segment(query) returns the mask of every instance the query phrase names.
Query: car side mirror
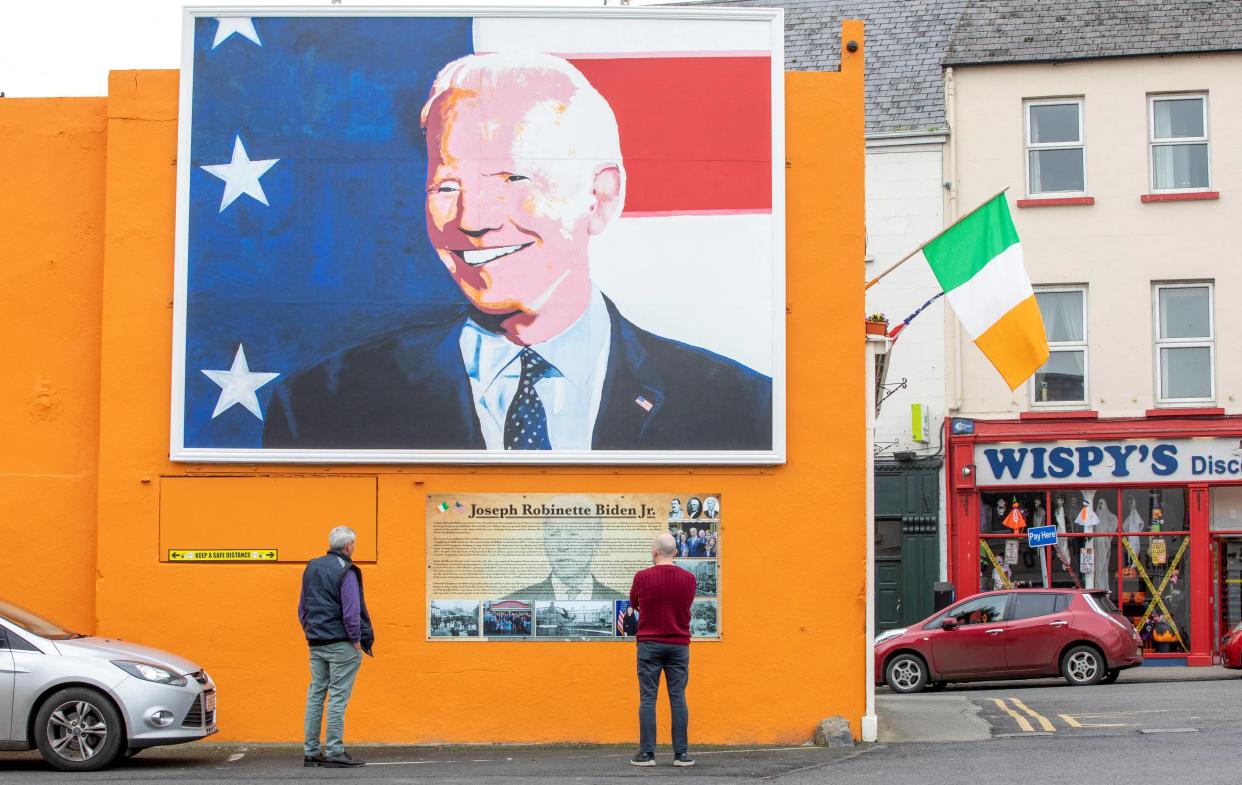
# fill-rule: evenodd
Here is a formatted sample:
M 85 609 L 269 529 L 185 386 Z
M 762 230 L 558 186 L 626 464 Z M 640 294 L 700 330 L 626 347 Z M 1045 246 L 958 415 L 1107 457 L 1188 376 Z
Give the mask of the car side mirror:
M 955 617 L 946 617 L 941 623 L 941 628 L 944 630 L 952 630 L 954 629 L 959 625 Z

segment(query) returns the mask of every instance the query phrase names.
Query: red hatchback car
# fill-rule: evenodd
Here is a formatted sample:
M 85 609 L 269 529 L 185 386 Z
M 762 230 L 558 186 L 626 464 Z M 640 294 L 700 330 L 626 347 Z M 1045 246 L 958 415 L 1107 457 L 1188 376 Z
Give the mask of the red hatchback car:
M 877 637 L 875 653 L 876 684 L 886 684 L 898 694 L 943 688 L 947 683 L 997 679 L 1063 676 L 1072 686 L 1115 682 L 1121 670 L 1142 664 L 1141 642 L 1134 628 L 1113 604 L 1104 590 L 1019 589 L 984 593 L 965 599 L 909 628 L 886 631 Z
M 1238 623 L 1222 640 L 1221 651 L 1221 665 L 1226 668 L 1233 669 L 1242 669 L 1242 623 Z

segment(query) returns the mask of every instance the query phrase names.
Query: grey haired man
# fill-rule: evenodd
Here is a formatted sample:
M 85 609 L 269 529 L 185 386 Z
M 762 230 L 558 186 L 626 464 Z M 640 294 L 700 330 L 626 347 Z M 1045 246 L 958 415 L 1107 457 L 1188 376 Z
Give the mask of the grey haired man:
M 330 531 L 328 553 L 310 561 L 304 571 L 298 609 L 298 616 L 308 643 L 311 675 L 305 714 L 304 766 L 350 768 L 366 765 L 361 761 L 351 758 L 343 746 L 344 715 L 364 651 L 370 656 L 375 638 L 370 617 L 366 607 L 361 570 L 351 561 L 357 543 L 355 531 L 345 526 L 337 526 Z M 327 700 L 326 744 L 320 749 L 320 732 L 323 724 L 325 696 Z

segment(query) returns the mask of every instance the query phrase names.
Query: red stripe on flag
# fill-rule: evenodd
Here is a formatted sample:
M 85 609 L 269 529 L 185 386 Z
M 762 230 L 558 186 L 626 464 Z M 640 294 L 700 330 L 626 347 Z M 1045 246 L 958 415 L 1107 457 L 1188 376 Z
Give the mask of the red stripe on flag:
M 577 59 L 573 62 L 610 103 L 617 117 L 628 180 L 625 213 L 677 213 L 694 211 L 761 212 L 771 211 L 771 57 L 737 57 L 669 57 L 594 59 Z

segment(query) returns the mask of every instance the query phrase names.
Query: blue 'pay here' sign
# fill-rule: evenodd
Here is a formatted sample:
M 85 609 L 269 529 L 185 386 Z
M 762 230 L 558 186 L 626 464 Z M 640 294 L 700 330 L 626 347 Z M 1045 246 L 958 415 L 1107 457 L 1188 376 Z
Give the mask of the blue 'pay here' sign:
M 1055 525 L 1049 525 L 1040 527 L 1032 527 L 1027 530 L 1028 538 L 1028 545 L 1031 547 L 1043 547 L 1055 545 L 1057 541 L 1057 530 Z

